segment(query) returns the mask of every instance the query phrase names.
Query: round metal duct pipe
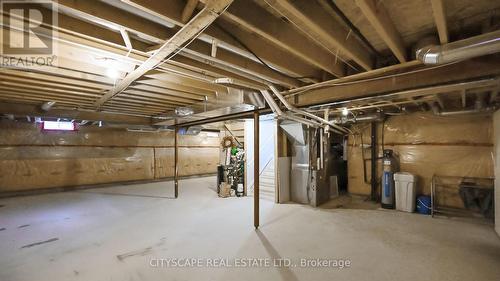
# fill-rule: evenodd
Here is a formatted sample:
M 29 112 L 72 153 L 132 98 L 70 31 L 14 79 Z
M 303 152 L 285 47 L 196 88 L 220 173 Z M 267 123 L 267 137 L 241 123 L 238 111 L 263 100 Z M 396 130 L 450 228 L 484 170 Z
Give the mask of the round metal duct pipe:
M 500 52 L 500 30 L 488 33 L 462 40 L 442 45 L 434 46 L 428 46 L 417 50 L 416 55 L 417 59 L 421 61 L 425 64 L 440 64 L 452 62 Z

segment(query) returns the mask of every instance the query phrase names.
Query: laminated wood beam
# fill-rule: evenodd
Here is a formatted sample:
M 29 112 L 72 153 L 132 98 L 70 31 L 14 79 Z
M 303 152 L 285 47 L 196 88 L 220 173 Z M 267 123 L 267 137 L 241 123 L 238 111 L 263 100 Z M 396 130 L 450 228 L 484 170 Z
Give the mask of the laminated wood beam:
M 497 76 L 500 75 L 500 56 L 496 55 L 491 55 L 448 65 L 444 65 L 437 67 L 428 67 L 418 69 L 418 71 L 409 71 L 406 73 L 402 73 L 383 75 L 381 77 L 361 78 L 357 81 L 352 79 L 348 84 L 337 83 L 333 80 L 321 87 L 305 89 L 303 93 L 295 98 L 299 99 L 296 104 L 298 106 L 312 105 L 336 101 L 349 100 L 364 97 L 375 96 L 396 91 L 406 90 L 435 85 L 465 81 L 477 78 Z

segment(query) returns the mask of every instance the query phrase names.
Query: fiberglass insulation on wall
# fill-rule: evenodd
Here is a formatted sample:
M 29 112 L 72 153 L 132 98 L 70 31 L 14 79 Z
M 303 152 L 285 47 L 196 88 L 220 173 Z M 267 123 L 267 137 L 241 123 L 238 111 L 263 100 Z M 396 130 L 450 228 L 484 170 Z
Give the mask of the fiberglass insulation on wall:
M 119 182 L 141 180 L 150 180 L 164 178 L 173 176 L 174 132 L 148 133 L 130 132 L 124 129 L 111 129 L 107 128 L 83 127 L 77 132 L 43 132 L 34 124 L 1 121 L 0 126 L 0 193 L 13 191 Z M 208 137 L 204 132 L 197 136 L 179 136 L 179 174 L 183 176 L 215 173 L 219 155 L 219 137 Z
M 382 135 L 382 123 L 378 125 L 378 145 L 379 156 L 382 156 L 382 137 L 383 135 L 385 149 L 392 149 L 399 157 L 401 171 L 413 173 L 418 176 L 417 189 L 418 194 L 430 194 L 430 184 L 433 175 L 447 176 L 480 177 L 493 177 L 493 129 L 491 115 L 468 115 L 448 117 L 440 117 L 427 113 L 415 113 L 410 115 L 392 116 L 384 123 Z M 362 153 L 361 148 L 362 142 L 365 146 L 370 144 L 370 124 L 358 124 L 354 129 L 356 134 L 349 136 L 348 161 L 349 193 L 366 195 L 370 194 L 370 184 L 364 183 Z M 370 179 L 370 161 L 366 161 L 367 178 Z M 365 150 L 365 158 L 370 158 L 370 148 Z M 381 174 L 381 161 L 378 161 L 379 177 Z

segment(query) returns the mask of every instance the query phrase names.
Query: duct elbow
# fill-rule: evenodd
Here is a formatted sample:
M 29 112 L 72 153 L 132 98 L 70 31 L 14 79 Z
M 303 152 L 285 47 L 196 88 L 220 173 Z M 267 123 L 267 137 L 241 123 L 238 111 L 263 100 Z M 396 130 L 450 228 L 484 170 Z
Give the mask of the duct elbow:
M 443 63 L 442 58 L 442 47 L 440 46 L 427 46 L 416 51 L 416 58 L 423 63 L 429 65 L 433 65 Z

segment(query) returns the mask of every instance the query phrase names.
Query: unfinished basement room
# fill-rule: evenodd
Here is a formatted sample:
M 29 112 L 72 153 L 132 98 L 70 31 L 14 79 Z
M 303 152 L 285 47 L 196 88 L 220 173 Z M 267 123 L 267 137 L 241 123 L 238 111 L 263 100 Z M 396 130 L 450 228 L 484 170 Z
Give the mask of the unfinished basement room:
M 500 280 L 500 0 L 13 0 L 0 0 L 0 281 L 134 280 L 138 281 L 247 280 L 494 281 Z

